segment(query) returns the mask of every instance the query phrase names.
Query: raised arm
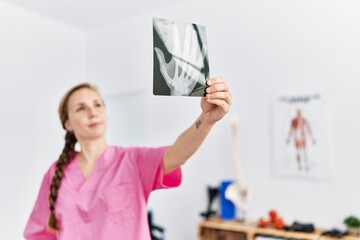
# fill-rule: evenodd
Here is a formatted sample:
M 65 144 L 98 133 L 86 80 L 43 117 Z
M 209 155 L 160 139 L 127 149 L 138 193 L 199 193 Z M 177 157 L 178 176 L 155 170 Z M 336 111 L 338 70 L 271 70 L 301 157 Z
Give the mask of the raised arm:
M 231 104 L 231 94 L 228 86 L 223 78 L 219 77 L 215 77 L 207 81 L 206 96 L 201 98 L 201 105 L 202 111 L 200 115 L 194 123 L 178 137 L 174 144 L 169 147 L 165 152 L 164 159 L 164 172 L 166 173 L 171 171 L 183 164 L 193 155 L 200 146 L 216 122 L 222 119 L 226 115 L 230 108 Z

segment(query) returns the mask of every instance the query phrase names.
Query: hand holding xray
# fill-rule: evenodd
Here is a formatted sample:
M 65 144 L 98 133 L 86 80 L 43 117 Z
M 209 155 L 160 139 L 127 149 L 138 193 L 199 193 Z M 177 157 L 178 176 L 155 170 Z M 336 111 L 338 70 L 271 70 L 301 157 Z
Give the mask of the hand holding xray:
M 172 41 L 166 45 L 173 58 L 167 63 L 164 54 L 160 48 L 154 47 L 159 64 L 161 73 L 171 91 L 171 95 L 184 96 L 190 95 L 190 94 L 195 87 L 197 83 L 204 85 L 207 83 L 204 74 L 200 71 L 204 66 L 204 59 L 206 55 L 207 46 L 203 45 L 201 49 L 197 34 L 193 26 L 188 24 L 186 27 L 182 46 L 180 43 L 179 31 L 177 26 L 173 24 Z

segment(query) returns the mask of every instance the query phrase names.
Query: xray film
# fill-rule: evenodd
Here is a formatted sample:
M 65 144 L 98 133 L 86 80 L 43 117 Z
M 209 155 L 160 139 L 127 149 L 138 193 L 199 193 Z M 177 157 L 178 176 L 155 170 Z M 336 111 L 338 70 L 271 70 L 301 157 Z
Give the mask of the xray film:
M 204 26 L 192 23 L 186 23 L 157 18 L 153 18 L 153 51 L 154 55 L 153 84 L 153 95 L 180 96 L 203 96 L 205 92 L 206 82 L 209 77 L 209 69 L 208 52 L 206 36 L 206 30 Z

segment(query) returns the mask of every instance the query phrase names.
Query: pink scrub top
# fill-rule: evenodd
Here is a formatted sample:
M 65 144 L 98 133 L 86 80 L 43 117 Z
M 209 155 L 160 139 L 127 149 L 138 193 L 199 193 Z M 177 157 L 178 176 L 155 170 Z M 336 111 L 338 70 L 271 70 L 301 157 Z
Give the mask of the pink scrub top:
M 49 205 L 48 200 L 50 185 L 56 166 L 56 162 L 52 165 L 44 176 L 36 202 L 24 231 L 24 237 L 28 240 L 51 240 L 55 239 L 68 240 L 151 240 L 147 217 L 147 201 L 152 190 L 179 186 L 181 182 L 181 169 L 178 168 L 167 174 L 163 174 L 163 158 L 166 147 L 154 148 L 109 146 L 102 154 L 92 171 L 90 176 L 86 179 L 83 174 L 75 155 L 65 170 L 65 174 L 61 182 L 55 207 L 55 213 L 59 222 L 60 230 L 57 234 L 50 232 L 47 228 L 47 221 L 49 214 Z

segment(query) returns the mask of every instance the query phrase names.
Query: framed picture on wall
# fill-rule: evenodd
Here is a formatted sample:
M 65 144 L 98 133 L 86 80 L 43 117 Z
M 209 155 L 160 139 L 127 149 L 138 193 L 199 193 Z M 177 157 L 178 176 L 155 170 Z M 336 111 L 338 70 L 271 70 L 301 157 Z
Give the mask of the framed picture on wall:
M 331 156 L 329 147 L 331 139 L 329 125 L 329 113 L 328 98 L 323 94 L 303 94 L 301 95 L 288 95 L 274 96 L 272 104 L 272 135 L 273 157 L 272 167 L 274 175 L 281 176 L 285 176 L 298 177 L 319 180 L 325 180 L 331 177 Z

